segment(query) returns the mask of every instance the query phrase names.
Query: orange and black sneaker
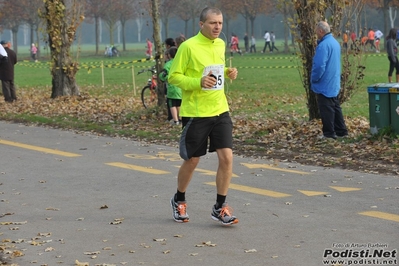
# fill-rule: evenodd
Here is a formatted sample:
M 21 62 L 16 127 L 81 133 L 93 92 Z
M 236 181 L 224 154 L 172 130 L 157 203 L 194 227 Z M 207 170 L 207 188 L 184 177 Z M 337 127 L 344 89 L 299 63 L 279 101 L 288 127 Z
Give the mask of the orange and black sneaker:
M 173 196 L 170 201 L 172 209 L 173 214 L 173 218 L 176 222 L 180 222 L 180 223 L 189 221 L 189 216 L 186 211 L 187 205 L 185 201 L 181 201 L 177 202 L 173 199 L 175 198 Z
M 214 205 L 212 209 L 211 217 L 213 220 L 221 222 L 224 225 L 229 225 L 238 223 L 239 221 L 236 217 L 232 215 L 232 209 L 226 204 L 228 203 L 224 203 L 221 208 L 217 209 L 215 208 L 216 206 Z

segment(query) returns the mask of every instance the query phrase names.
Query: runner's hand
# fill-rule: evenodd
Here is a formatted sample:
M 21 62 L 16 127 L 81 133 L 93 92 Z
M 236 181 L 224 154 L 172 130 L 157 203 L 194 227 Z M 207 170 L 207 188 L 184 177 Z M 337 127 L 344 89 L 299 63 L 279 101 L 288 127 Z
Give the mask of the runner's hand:
M 201 80 L 201 87 L 204 88 L 211 88 L 215 86 L 217 81 L 216 77 L 212 74 L 212 72 L 211 70 L 208 74 L 208 75 L 202 77 Z
M 238 74 L 238 70 L 235 68 L 228 68 L 227 73 L 228 77 L 232 80 L 235 80 L 236 79 Z

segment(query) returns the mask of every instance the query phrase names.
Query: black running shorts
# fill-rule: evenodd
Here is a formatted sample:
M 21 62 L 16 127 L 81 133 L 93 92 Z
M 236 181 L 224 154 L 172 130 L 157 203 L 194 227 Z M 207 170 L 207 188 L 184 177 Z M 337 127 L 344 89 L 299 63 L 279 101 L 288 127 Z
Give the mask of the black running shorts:
M 212 117 L 197 118 L 182 117 L 183 131 L 180 140 L 180 155 L 185 161 L 193 157 L 199 157 L 207 154 L 208 140 L 209 137 L 209 152 L 213 152 L 217 149 L 226 148 L 232 148 L 232 121 L 227 111 L 218 116 Z

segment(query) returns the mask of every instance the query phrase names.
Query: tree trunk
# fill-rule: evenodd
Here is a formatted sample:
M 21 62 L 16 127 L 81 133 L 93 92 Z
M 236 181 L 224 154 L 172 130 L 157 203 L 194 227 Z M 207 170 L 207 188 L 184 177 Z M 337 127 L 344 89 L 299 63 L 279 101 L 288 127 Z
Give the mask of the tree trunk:
M 110 23 L 109 27 L 110 41 L 109 43 L 112 45 L 114 45 L 114 31 L 115 27 L 113 23 L 112 27 Z
M 18 31 L 19 27 L 13 27 L 12 30 L 13 48 L 12 48 L 17 55 L 18 52 Z
M 79 10 L 77 0 L 71 3 L 72 7 L 70 11 L 65 5 L 64 0 L 44 0 L 45 8 L 44 19 L 46 20 L 47 30 L 49 41 L 52 81 L 52 92 L 51 97 L 53 98 L 61 96 L 79 95 L 79 87 L 77 86 L 75 77 L 78 70 L 78 63 L 73 61 L 70 55 L 70 48 L 74 40 L 78 26 L 83 21 L 83 17 L 80 13 L 75 13 L 71 10 Z
M 95 36 L 96 50 L 95 54 L 98 55 L 99 51 L 99 33 L 100 35 L 99 26 L 99 17 L 97 16 L 95 16 Z
M 159 0 L 151 0 L 152 6 L 152 14 L 153 30 L 153 34 L 155 49 L 155 56 L 157 73 L 161 72 L 163 68 L 163 60 L 162 56 L 164 52 L 162 48 L 162 42 L 160 33 Z M 159 76 L 157 77 L 158 91 L 157 89 L 158 97 L 158 107 L 165 106 L 165 96 L 163 88 L 163 84 L 159 78 Z
M 254 24 L 255 18 L 251 18 L 250 20 L 251 26 L 251 37 L 254 36 Z
M 164 20 L 164 27 L 165 35 L 165 39 L 168 38 L 169 38 L 169 20 L 167 16 Z
M 126 21 L 122 21 L 124 22 L 121 21 L 122 36 L 122 42 L 123 46 L 122 50 L 125 51 L 126 51 L 126 42 L 125 29 Z
M 61 53 L 57 53 L 53 47 L 50 40 L 51 59 L 55 57 L 53 56 L 58 56 L 58 59 L 54 61 L 52 67 L 51 71 L 52 75 L 52 91 L 51 98 L 55 98 L 59 96 L 80 95 L 79 88 L 76 83 L 75 76 L 77 71 L 77 67 L 78 63 L 72 61 L 70 57 L 69 58 L 69 53 L 64 50 L 69 50 L 70 46 L 61 49 Z
M 185 37 L 188 38 L 188 20 L 184 20 L 185 24 Z

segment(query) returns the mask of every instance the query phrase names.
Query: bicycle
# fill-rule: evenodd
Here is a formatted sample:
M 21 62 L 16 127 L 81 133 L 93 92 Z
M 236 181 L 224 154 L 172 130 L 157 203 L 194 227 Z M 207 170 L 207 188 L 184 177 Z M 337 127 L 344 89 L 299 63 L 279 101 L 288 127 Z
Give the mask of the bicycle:
M 157 91 L 158 87 L 157 86 L 157 72 L 155 66 L 147 69 L 144 69 L 138 72 L 138 75 L 145 72 L 150 72 L 152 73 L 151 78 L 148 79 L 147 84 L 142 90 L 141 93 L 141 99 L 144 107 L 147 108 L 151 108 L 156 106 L 158 102 Z

